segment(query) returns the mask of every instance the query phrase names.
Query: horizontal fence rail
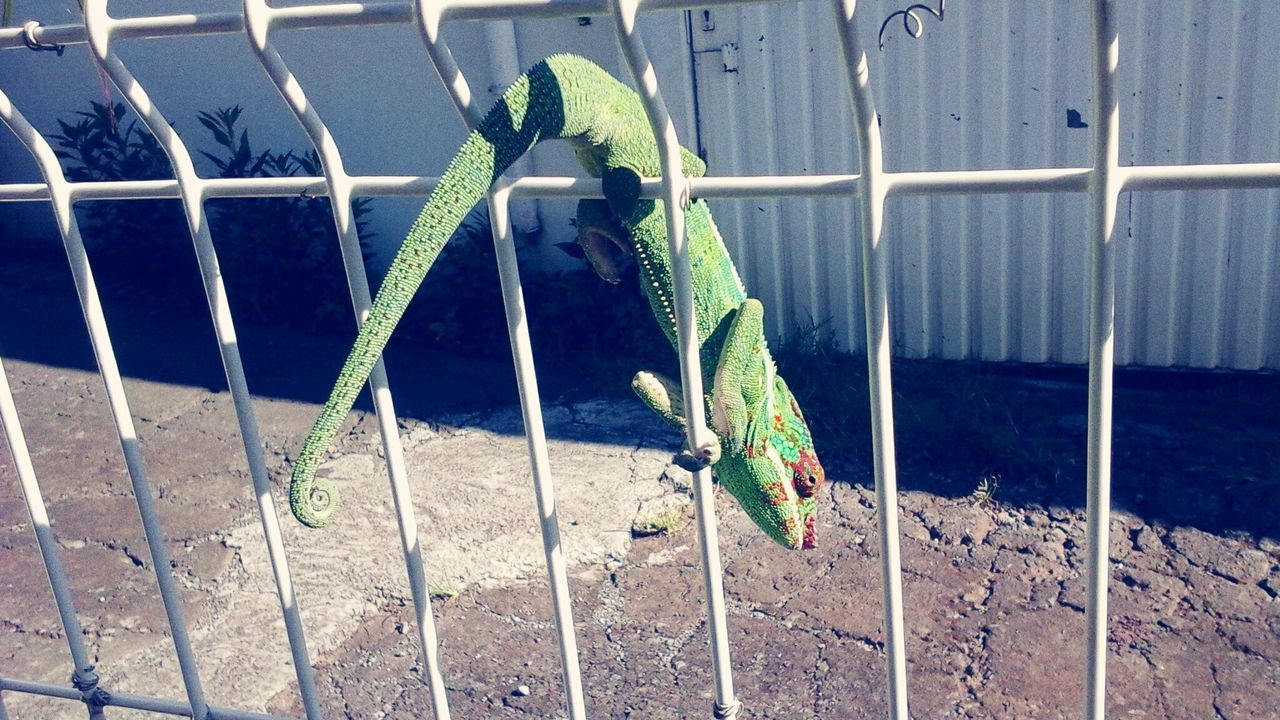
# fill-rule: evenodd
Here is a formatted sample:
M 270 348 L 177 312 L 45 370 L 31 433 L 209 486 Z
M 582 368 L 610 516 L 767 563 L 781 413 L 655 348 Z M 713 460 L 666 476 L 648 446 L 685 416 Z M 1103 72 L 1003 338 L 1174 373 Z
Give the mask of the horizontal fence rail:
M 740 0 L 477 0 L 356 3 L 271 8 L 262 0 L 245 0 L 243 13 L 208 13 L 119 19 L 108 16 L 106 0 L 86 0 L 85 23 L 0 29 L 0 49 L 88 42 L 96 61 L 160 142 L 176 171 L 173 180 L 68 183 L 46 142 L 0 90 L 0 116 L 36 158 L 45 181 L 0 185 L 0 201 L 52 202 L 141 515 L 184 682 L 186 702 L 116 693 L 100 687 L 83 645 L 69 579 L 65 576 L 8 383 L 0 365 L 0 415 L 70 649 L 74 682 L 68 685 L 0 677 L 0 720 L 6 720 L 3 692 L 39 695 L 84 703 L 93 718 L 111 706 L 196 718 L 268 720 L 276 716 L 208 705 L 188 638 L 133 422 L 71 206 L 97 200 L 178 199 L 183 202 L 209 302 L 211 318 L 237 414 L 306 718 L 323 718 L 255 419 L 203 204 L 211 198 L 329 196 L 358 323 L 368 314 L 370 294 L 355 235 L 351 201 L 354 196 L 423 196 L 435 186 L 435 176 L 348 175 L 334 139 L 269 41 L 272 32 L 310 28 L 416 23 L 430 61 L 466 126 L 480 118 L 465 76 L 438 35 L 442 21 L 610 15 L 619 45 L 640 94 L 663 161 L 663 176 L 642 181 L 641 195 L 664 200 L 674 272 L 680 362 L 691 447 L 706 436 L 688 257 L 683 228 L 683 203 L 690 197 L 847 197 L 859 207 L 872 434 L 886 635 L 887 717 L 909 718 L 893 423 L 889 313 L 889 250 L 883 239 L 886 200 L 891 197 L 960 194 L 1083 193 L 1089 197 L 1089 375 L 1087 463 L 1085 716 L 1091 720 L 1105 718 L 1108 557 L 1115 286 L 1114 226 L 1118 197 L 1127 191 L 1280 188 L 1280 163 L 1118 166 L 1119 101 L 1114 90 L 1120 46 L 1112 12 L 1116 0 L 1091 0 L 1093 105 L 1096 109 L 1091 167 L 929 172 L 886 172 L 866 53 L 860 44 L 855 0 L 831 0 L 854 121 L 859 174 L 681 178 L 676 134 L 636 22 L 640 12 L 748 4 Z M 324 176 L 208 180 L 197 175 L 184 145 L 112 48 L 120 40 L 241 33 L 320 155 Z M 528 175 L 501 178 L 487 197 L 530 456 L 569 718 L 587 718 L 567 576 L 508 209 L 511 198 L 603 198 L 598 179 Z M 435 718 L 450 717 L 418 534 L 387 376 L 380 363 L 371 381 Z M 710 475 L 704 469 L 693 476 L 708 614 L 713 691 L 712 718 L 735 718 L 741 707 L 733 685 Z
M 944 195 L 1088 193 L 1091 168 L 1044 168 L 1004 170 L 883 172 L 886 197 Z M 1273 189 L 1280 185 L 1280 162 L 1183 165 L 1119 166 L 1114 171 L 1121 191 L 1170 190 Z M 851 196 L 859 193 L 859 174 L 711 176 L 677 179 L 693 197 L 714 198 Z M 206 198 L 328 196 L 325 177 L 292 176 L 265 178 L 203 178 Z M 176 180 L 135 180 L 68 183 L 72 196 L 78 200 L 179 199 L 180 193 Z M 511 180 L 507 187 L 512 198 L 604 198 L 599 179 L 564 176 L 526 176 Z M 349 176 L 352 196 L 417 197 L 430 193 L 438 180 L 438 176 Z M 0 202 L 49 201 L 51 197 L 45 182 L 0 184 Z M 641 180 L 641 198 L 660 199 L 663 193 L 660 177 Z

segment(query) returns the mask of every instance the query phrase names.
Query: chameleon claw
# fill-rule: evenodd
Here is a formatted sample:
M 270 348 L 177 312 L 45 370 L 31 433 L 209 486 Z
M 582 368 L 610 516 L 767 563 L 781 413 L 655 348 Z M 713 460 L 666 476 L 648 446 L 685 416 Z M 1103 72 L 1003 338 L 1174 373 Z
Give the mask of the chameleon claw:
M 687 445 L 681 452 L 674 456 L 673 463 L 685 470 L 692 472 L 697 472 L 713 465 L 719 461 L 721 456 L 721 448 L 718 440 L 714 439 L 701 445 L 694 450 L 690 450 Z

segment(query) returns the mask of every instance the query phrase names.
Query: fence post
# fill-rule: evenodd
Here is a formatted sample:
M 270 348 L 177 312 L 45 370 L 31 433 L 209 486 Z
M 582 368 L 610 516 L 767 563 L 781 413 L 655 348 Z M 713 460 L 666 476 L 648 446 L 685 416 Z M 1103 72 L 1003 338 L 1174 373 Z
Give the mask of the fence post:
M 535 365 L 509 212 L 511 193 L 508 179 L 501 177 L 487 195 L 487 203 L 507 327 L 530 460 L 541 537 L 560 654 L 566 708 L 571 720 L 585 720 L 587 715 L 565 556 L 560 533 L 554 484 L 548 453 Z M 440 34 L 441 22 L 450 0 L 414 0 L 414 21 L 434 69 L 441 80 L 456 110 L 469 131 L 475 130 L 484 116 L 475 102 L 466 78 Z
M 227 379 L 258 504 L 266 544 L 304 705 L 310 720 L 319 720 L 320 714 L 298 608 L 271 493 L 257 421 L 244 372 L 231 313 L 204 206 L 206 186 L 197 173 L 186 146 L 149 97 L 146 91 L 110 47 L 119 22 L 109 16 L 106 0 L 87 0 L 84 6 L 85 30 L 94 58 L 161 146 L 172 166 L 197 259 L 225 373 Z M 148 490 L 137 497 L 161 590 L 194 720 L 203 720 L 209 713 L 180 605 L 173 584 L 169 563 Z
M 858 41 L 855 16 L 856 0 L 835 0 L 834 10 L 853 111 L 859 158 L 860 233 L 862 244 L 868 371 L 874 472 L 879 526 L 883 600 L 885 618 L 889 717 L 893 720 L 909 719 L 902 589 L 891 375 L 891 329 L 888 312 L 889 268 L 890 251 L 883 239 L 884 207 L 889 188 L 884 171 L 879 119 L 873 102 L 867 58 Z
M 104 720 L 103 702 L 107 692 L 97 687 L 99 679 L 90 662 L 70 588 L 51 527 L 50 522 L 4 369 L 0 362 L 0 426 L 4 431 L 17 471 L 21 488 L 75 668 L 71 682 L 80 691 L 91 720 Z M 74 213 L 72 192 L 52 149 L 46 141 L 12 104 L 7 96 L 0 90 L 0 117 L 32 154 L 49 187 L 54 213 L 86 319 L 100 318 L 101 312 L 96 290 Z M 91 338 L 96 344 L 106 335 L 104 324 L 100 333 L 91 329 Z
M 1115 269 L 1114 224 L 1122 177 L 1118 171 L 1119 109 L 1114 87 L 1119 54 L 1119 43 L 1110 0 L 1092 0 L 1093 90 L 1096 115 L 1093 136 L 1093 167 L 1089 184 L 1090 306 L 1088 406 L 1086 540 L 1086 720 L 1105 720 L 1107 597 L 1109 574 L 1109 537 L 1112 434 L 1112 406 L 1114 343 Z
M 353 182 L 347 173 L 335 140 L 294 76 L 268 39 L 275 11 L 262 0 L 243 0 L 245 28 L 251 49 L 315 149 L 320 160 L 357 325 L 363 325 L 373 304 L 352 206 Z M 423 563 L 421 544 L 395 411 L 384 360 L 379 358 L 370 372 L 369 385 L 382 442 L 413 605 L 419 645 L 424 661 L 434 717 L 438 720 L 449 720 L 450 714 L 439 656 L 439 645 Z
M 616 36 L 640 96 L 656 143 L 662 170 L 662 198 L 668 236 L 679 359 L 689 448 L 702 447 L 711 433 L 706 426 L 703 385 L 694 304 L 691 263 L 685 231 L 684 211 L 690 200 L 689 184 L 682 171 L 679 145 L 674 126 L 662 97 L 655 72 L 637 27 L 638 0 L 610 0 L 609 5 L 614 22 Z M 692 473 L 696 517 L 700 540 L 715 694 L 712 715 L 716 720 L 736 718 L 742 707 L 734 692 L 720 556 L 710 469 L 704 468 Z

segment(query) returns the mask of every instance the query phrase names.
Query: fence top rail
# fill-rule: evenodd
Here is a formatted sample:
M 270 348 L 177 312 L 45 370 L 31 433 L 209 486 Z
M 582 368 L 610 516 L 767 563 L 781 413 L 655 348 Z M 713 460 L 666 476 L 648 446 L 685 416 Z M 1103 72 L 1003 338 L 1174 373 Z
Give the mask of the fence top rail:
M 269 9 L 279 29 L 300 29 L 405 23 L 413 20 L 413 3 L 404 0 L 373 2 L 357 2 L 327 5 L 307 5 Z M 448 20 L 520 19 L 610 15 L 608 0 L 442 0 L 441 16 Z M 153 38 L 243 33 L 245 28 L 242 14 L 233 12 L 162 15 L 112 19 L 113 31 L 119 38 Z M 47 45 L 73 45 L 87 43 L 87 36 L 83 24 L 36 25 L 30 32 L 22 27 L 0 29 L 0 50 L 27 48 L 29 41 Z M 680 10 L 718 6 L 758 4 L 780 0 L 639 0 L 639 9 L 646 12 Z

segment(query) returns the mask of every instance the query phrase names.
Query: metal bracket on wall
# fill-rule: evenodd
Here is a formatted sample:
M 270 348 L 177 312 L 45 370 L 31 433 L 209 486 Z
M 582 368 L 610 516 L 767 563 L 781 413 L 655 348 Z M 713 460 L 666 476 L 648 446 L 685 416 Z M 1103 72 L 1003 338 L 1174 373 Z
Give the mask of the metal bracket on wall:
M 904 29 L 910 36 L 917 39 L 921 37 L 923 32 L 923 22 L 918 12 L 922 10 L 928 12 L 940 21 L 944 20 L 946 0 L 938 0 L 938 6 L 937 10 L 924 3 L 913 4 L 904 9 L 892 13 L 883 21 L 878 34 L 878 47 L 883 52 L 885 31 L 891 21 L 901 15 Z
M 739 45 L 736 43 L 725 43 L 720 47 L 719 52 L 721 53 L 724 73 L 734 73 L 738 72 L 738 57 Z

